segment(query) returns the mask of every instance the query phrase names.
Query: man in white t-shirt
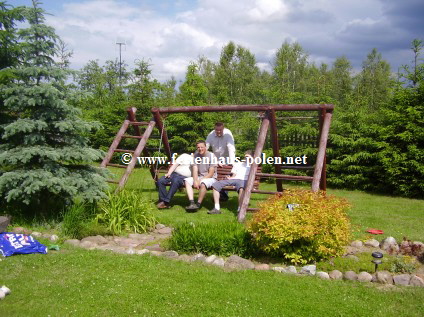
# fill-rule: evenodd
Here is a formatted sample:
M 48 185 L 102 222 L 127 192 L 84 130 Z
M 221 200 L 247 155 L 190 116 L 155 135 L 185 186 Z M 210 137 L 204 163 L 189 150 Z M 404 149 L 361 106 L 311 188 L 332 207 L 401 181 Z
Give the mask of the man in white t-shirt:
M 214 207 L 212 210 L 208 211 L 208 214 L 220 214 L 220 193 L 223 187 L 228 186 L 235 186 L 235 188 L 238 193 L 239 202 L 239 206 L 240 206 L 243 193 L 248 177 L 250 170 L 250 166 L 248 166 L 246 160 L 240 162 L 234 163 L 233 167 L 231 171 L 231 176 L 227 176 L 227 179 L 215 182 L 212 186 L 213 189 Z M 252 157 L 252 151 L 249 150 L 245 152 L 245 157 Z
M 220 122 L 215 122 L 214 130 L 210 132 L 206 140 L 206 145 L 207 149 L 212 148 L 212 151 L 218 159 L 218 165 L 221 166 L 226 165 L 230 165 L 234 164 L 235 160 L 235 151 L 236 153 L 234 138 L 231 131 L 224 127 L 224 123 Z M 227 191 L 220 191 L 220 201 L 226 201 L 229 199 Z
M 168 171 L 163 177 L 158 180 L 157 184 L 159 195 L 159 203 L 157 204 L 157 208 L 160 209 L 170 208 L 169 204 L 172 198 L 180 187 L 184 186 L 184 179 L 191 176 L 191 165 L 193 161 L 193 156 L 184 153 L 177 158 Z M 170 184 L 169 192 L 167 191 L 166 186 Z

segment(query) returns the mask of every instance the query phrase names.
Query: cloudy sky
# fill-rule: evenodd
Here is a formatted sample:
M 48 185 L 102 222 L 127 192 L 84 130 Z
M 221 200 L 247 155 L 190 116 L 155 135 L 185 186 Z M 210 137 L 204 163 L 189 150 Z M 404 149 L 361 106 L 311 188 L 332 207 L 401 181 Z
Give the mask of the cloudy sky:
M 299 43 L 310 56 L 310 62 L 331 64 L 338 57 L 345 55 L 352 63 L 355 69 L 360 69 L 362 62 L 373 48 L 377 49 L 392 66 L 392 71 L 396 71 L 400 65 L 408 63 L 414 59 L 409 45 L 414 38 L 424 39 L 424 0 L 214 0 L 44 0 L 41 7 L 53 15 L 47 16 L 47 23 L 55 28 L 57 33 L 73 51 L 72 68 L 78 69 L 91 60 L 98 60 L 102 65 L 106 60 L 119 58 L 118 42 L 125 42 L 122 51 L 122 59 L 132 67 L 137 59 L 149 60 L 152 66 L 154 78 L 163 81 L 173 76 L 183 80 L 188 63 L 195 60 L 200 56 L 205 56 L 214 61 L 218 60 L 222 47 L 231 40 L 247 48 L 255 54 L 259 67 L 269 70 L 276 50 L 286 41 Z M 8 4 L 31 6 L 31 0 L 8 0 Z

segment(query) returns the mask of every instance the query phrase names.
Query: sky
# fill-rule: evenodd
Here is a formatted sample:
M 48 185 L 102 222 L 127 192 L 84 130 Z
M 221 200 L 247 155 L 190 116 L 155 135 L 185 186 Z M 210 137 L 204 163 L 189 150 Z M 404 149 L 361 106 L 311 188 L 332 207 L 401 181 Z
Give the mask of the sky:
M 309 60 L 317 65 L 325 63 L 331 66 L 337 57 L 346 56 L 351 62 L 355 70 L 360 70 L 362 63 L 374 47 L 382 54 L 383 59 L 389 62 L 394 73 L 402 65 L 413 62 L 411 43 L 414 38 L 424 40 L 424 0 L 210 0 L 43 0 L 41 7 L 50 15 L 46 16 L 46 23 L 55 28 L 57 33 L 73 52 L 70 68 L 79 69 L 92 60 L 98 60 L 102 66 L 106 60 L 119 59 L 119 46 L 117 42 L 123 43 L 121 52 L 122 60 L 132 68 L 137 60 L 145 60 L 151 64 L 152 76 L 162 82 L 174 77 L 183 81 L 188 64 L 203 55 L 216 63 L 219 59 L 222 48 L 231 41 L 248 49 L 255 55 L 259 68 L 270 71 L 276 51 L 287 41 L 291 43 L 298 42 L 309 55 Z M 31 6 L 31 0 L 7 0 L 8 4 Z

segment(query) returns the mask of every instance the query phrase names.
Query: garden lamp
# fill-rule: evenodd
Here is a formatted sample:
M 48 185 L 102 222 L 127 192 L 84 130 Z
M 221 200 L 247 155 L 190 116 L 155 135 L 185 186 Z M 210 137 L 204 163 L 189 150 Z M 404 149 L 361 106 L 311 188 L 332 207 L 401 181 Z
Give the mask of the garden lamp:
M 373 252 L 372 255 L 373 259 L 374 258 L 371 262 L 375 264 L 375 272 L 377 271 L 379 263 L 380 264 L 382 264 L 382 260 L 381 259 L 383 258 L 383 254 L 380 252 Z

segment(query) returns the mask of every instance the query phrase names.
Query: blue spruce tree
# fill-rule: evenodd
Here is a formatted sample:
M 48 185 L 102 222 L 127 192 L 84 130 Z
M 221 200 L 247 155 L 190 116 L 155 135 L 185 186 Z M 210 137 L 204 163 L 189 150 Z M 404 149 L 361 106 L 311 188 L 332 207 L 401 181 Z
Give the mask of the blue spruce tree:
M 7 206 L 26 206 L 34 213 L 60 210 L 66 202 L 77 196 L 86 201 L 96 201 L 104 197 L 107 186 L 103 172 L 91 164 L 102 157 L 100 152 L 87 146 L 87 136 L 96 126 L 80 119 L 80 111 L 66 103 L 69 92 L 65 84 L 69 71 L 58 66 L 54 59 L 56 52 L 55 44 L 58 39 L 54 29 L 44 24 L 44 12 L 39 6 L 39 1 L 33 0 L 33 7 L 24 9 L 24 15 L 29 24 L 29 28 L 17 30 L 22 46 L 22 51 L 19 64 L 7 69 L 13 73 L 13 79 L 0 87 L 0 93 L 3 104 L 0 113 L 6 113 L 14 119 L 3 125 L 0 146 L 0 203 Z

